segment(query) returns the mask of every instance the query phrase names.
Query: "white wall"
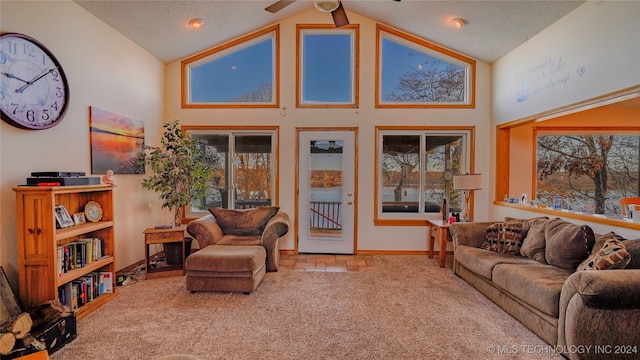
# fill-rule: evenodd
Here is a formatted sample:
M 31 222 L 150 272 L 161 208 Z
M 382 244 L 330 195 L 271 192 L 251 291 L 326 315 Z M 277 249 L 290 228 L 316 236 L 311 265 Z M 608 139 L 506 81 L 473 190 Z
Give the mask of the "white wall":
M 491 134 L 491 158 L 495 158 L 495 126 L 539 114 L 565 106 L 571 105 L 635 86 L 640 85 L 640 1 L 589 1 L 584 4 L 493 64 L 493 128 Z M 541 214 L 501 206 L 491 205 L 489 210 L 491 219 L 502 219 L 506 216 L 526 218 Z M 589 224 L 596 233 L 616 232 L 628 238 L 640 238 L 640 231 L 566 219 L 572 222 Z M 491 166 L 491 183 L 495 183 L 495 166 Z M 490 197 L 495 199 L 495 191 L 492 187 Z
M 619 90 L 631 87 L 640 83 L 640 1 L 588 1 L 528 41 L 500 59 L 493 66 L 493 79 L 494 89 L 492 101 L 495 123 L 501 124 L 593 98 Z
M 63 67 L 70 83 L 70 108 L 60 124 L 50 129 L 36 131 L 22 130 L 0 121 L 0 216 L 1 222 L 0 261 L 12 284 L 17 285 L 16 212 L 14 186 L 24 183 L 32 171 L 83 171 L 90 175 L 89 106 L 94 106 L 113 112 L 127 115 L 145 122 L 146 142 L 155 144 L 161 133 L 160 123 L 164 120 L 163 111 L 165 79 L 163 63 L 71 1 L 0 1 L 0 31 L 22 33 L 35 38 L 51 50 Z M 140 188 L 141 175 L 117 175 L 119 186 L 114 190 L 116 247 L 116 268 L 120 269 L 144 258 L 143 229 L 163 222 L 164 218 L 155 194 Z
M 250 125 L 280 125 L 280 195 L 279 206 L 293 217 L 295 204 L 295 127 L 321 126 L 328 127 L 359 127 L 358 143 L 359 149 L 358 250 L 376 250 L 423 251 L 427 249 L 426 236 L 427 228 L 421 226 L 411 227 L 373 226 L 374 208 L 374 161 L 375 125 L 435 126 L 454 125 L 476 125 L 476 171 L 482 173 L 489 172 L 488 144 L 490 115 L 490 67 L 487 63 L 477 62 L 476 109 L 375 109 L 374 95 L 375 91 L 375 22 L 357 14 L 349 12 L 349 19 L 352 24 L 360 24 L 360 109 L 296 109 L 295 104 L 295 60 L 296 24 L 317 24 L 331 21 L 329 17 L 313 9 L 290 18 L 280 23 L 281 59 L 281 107 L 287 108 L 285 117 L 281 116 L 282 109 L 181 109 L 180 104 L 180 61 L 169 63 L 167 70 L 167 94 L 166 113 L 168 119 L 178 118 L 182 124 L 197 125 L 245 124 Z M 482 209 L 488 206 L 488 191 L 476 191 L 476 209 Z M 280 245 L 281 249 L 294 249 L 294 231 L 291 231 Z M 477 210 L 477 219 L 484 219 L 486 212 Z

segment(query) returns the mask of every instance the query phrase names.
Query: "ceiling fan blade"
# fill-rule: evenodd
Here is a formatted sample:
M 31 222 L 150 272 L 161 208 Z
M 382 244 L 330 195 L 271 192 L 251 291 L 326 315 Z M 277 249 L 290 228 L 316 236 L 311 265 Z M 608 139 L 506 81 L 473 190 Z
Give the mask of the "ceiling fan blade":
M 349 25 L 349 20 L 348 20 L 346 12 L 342 4 L 341 0 L 338 7 L 331 13 L 336 27 L 341 27 L 347 25 Z
M 274 13 L 279 11 L 285 7 L 296 1 L 297 0 L 290 0 L 292 1 L 286 0 L 280 0 L 265 8 L 265 10 L 269 12 Z

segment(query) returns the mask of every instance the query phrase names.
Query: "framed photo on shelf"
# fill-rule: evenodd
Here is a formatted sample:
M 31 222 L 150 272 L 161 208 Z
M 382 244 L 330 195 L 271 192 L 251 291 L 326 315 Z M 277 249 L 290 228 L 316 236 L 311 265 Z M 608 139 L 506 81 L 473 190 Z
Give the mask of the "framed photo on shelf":
M 73 216 L 73 221 L 75 225 L 86 223 L 86 221 L 85 216 L 83 212 L 79 212 L 81 213 L 74 213 Z
M 69 227 L 74 225 L 74 221 L 67 210 L 64 206 L 60 204 L 55 206 L 55 211 L 56 223 L 60 228 L 64 228 Z

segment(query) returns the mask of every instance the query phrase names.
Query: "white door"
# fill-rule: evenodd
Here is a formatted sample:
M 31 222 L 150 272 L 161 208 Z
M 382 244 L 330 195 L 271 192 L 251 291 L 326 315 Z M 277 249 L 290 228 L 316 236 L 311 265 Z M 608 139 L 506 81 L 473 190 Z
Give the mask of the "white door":
M 356 222 L 355 217 L 356 209 L 355 176 L 356 172 L 355 131 L 317 130 L 299 131 L 298 174 L 298 185 L 299 189 L 298 200 L 298 253 L 354 254 Z

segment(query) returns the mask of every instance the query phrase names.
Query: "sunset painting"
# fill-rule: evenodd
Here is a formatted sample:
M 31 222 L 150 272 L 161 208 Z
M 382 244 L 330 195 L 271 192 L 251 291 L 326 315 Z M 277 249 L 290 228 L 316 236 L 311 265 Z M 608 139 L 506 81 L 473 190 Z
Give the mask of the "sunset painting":
M 93 174 L 104 174 L 108 170 L 113 170 L 115 174 L 144 174 L 144 167 L 138 166 L 137 161 L 137 156 L 144 144 L 144 122 L 122 115 L 114 113 L 94 107 L 90 107 L 90 130 L 91 152 L 91 170 Z

